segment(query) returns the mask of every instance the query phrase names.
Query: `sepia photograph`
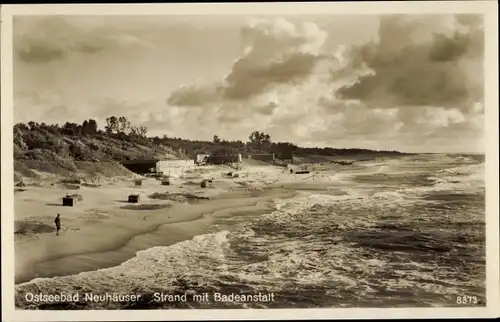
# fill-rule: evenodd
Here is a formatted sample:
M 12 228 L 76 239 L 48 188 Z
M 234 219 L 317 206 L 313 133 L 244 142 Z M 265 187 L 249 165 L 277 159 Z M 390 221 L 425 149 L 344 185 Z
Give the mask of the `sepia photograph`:
M 498 192 L 488 199 L 489 189 L 498 189 L 498 163 L 488 165 L 497 172 L 487 173 L 487 154 L 498 156 L 498 134 L 487 134 L 487 118 L 498 120 L 498 101 L 486 100 L 487 71 L 498 70 L 498 62 L 488 66 L 486 55 L 487 10 L 496 8 L 478 1 L 478 11 L 401 12 L 335 12 L 288 13 L 283 9 L 224 13 L 213 3 L 212 11 L 171 14 L 168 10 L 140 9 L 118 13 L 81 11 L 28 14 L 2 13 L 2 136 L 8 131 L 8 150 L 2 142 L 2 207 L 2 224 L 13 227 L 2 238 L 2 250 L 8 239 L 13 258 L 1 260 L 12 267 L 10 292 L 1 296 L 17 311 L 137 310 L 236 310 L 234 318 L 247 309 L 430 309 L 451 308 L 490 315 L 498 297 Z M 498 45 L 497 29 L 488 39 Z M 487 186 L 488 177 L 494 178 L 497 187 Z M 490 224 L 492 248 L 487 256 Z M 495 213 L 488 214 L 487 201 Z

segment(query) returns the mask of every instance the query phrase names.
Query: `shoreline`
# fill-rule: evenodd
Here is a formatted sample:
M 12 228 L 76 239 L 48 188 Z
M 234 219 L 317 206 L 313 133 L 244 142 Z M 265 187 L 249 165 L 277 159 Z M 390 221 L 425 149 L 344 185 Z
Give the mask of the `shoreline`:
M 168 246 L 208 232 L 217 217 L 234 216 L 247 213 L 257 213 L 262 214 L 275 210 L 273 200 L 290 198 L 296 195 L 295 191 L 282 187 L 267 188 L 261 191 L 232 191 L 219 194 L 210 200 L 204 200 L 195 204 L 174 204 L 167 208 L 152 210 L 144 210 L 127 213 L 126 225 L 120 219 L 124 216 L 116 216 L 105 221 L 98 222 L 86 221 L 87 226 L 75 231 L 63 231 L 60 236 L 50 233 L 35 234 L 31 236 L 22 236 L 23 241 L 16 241 L 15 245 L 16 257 L 15 285 L 27 283 L 38 277 L 47 278 L 69 275 L 116 266 L 135 256 L 138 251 L 157 246 Z M 145 221 L 140 218 L 144 213 L 149 218 Z

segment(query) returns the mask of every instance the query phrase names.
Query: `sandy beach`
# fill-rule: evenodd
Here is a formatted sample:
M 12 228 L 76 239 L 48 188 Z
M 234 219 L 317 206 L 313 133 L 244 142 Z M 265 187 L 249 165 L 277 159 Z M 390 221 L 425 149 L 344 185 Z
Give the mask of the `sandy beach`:
M 231 177 L 226 174 L 234 171 L 227 166 L 198 169 L 173 180 L 170 186 L 161 186 L 161 181 L 149 178 L 144 179 L 141 186 L 136 186 L 133 177 L 119 181 L 102 181 L 101 186 L 77 185 L 79 189 L 68 189 L 67 183 L 44 186 L 29 186 L 17 189 L 15 196 L 15 223 L 16 283 L 26 282 L 36 277 L 49 277 L 65 275 L 114 266 L 134 256 L 137 251 L 156 246 L 166 246 L 188 239 L 205 232 L 215 217 L 234 216 L 253 212 L 261 214 L 271 211 L 274 207 L 273 200 L 293 197 L 298 189 L 326 190 L 325 183 L 318 180 L 303 181 L 306 175 L 297 176 L 274 166 L 250 167 L 238 172 L 241 177 Z M 62 206 L 62 196 L 73 193 L 79 193 L 84 199 L 73 207 Z M 54 220 L 57 213 L 61 215 L 62 227 L 59 237 L 55 232 Z M 129 194 L 140 194 L 140 202 L 136 204 L 126 202 Z M 211 186 L 204 189 L 198 185 L 205 178 L 214 178 Z M 160 197 L 165 193 L 170 193 L 165 197 Z

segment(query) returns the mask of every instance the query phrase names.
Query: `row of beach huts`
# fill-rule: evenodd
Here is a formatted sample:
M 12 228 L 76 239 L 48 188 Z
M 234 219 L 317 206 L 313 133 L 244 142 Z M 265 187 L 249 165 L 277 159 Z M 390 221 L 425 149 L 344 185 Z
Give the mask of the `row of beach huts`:
M 243 156 L 241 153 L 233 154 L 213 154 L 201 153 L 196 155 L 195 164 L 197 165 L 220 164 L 237 163 L 241 163 L 244 157 L 248 159 L 262 161 L 274 162 L 278 160 L 282 160 L 293 164 L 293 155 L 282 156 L 274 153 L 256 154 L 247 154 Z
M 77 205 L 77 203 L 83 201 L 83 196 L 80 194 L 68 194 L 62 198 L 62 206 L 68 206 L 72 207 Z M 140 195 L 137 193 L 128 196 L 127 203 L 138 203 L 140 200 Z M 161 185 L 170 185 L 170 178 L 167 176 L 160 176 L 156 179 L 161 181 Z M 205 179 L 200 182 L 200 188 L 206 188 L 213 183 L 213 179 Z M 135 186 L 142 186 L 143 180 L 142 178 L 135 178 L 134 181 Z
M 208 165 L 219 165 L 223 164 L 230 165 L 238 164 L 242 163 L 243 157 L 242 153 L 232 154 L 217 154 L 199 153 L 194 160 L 131 160 L 121 163 L 126 167 L 135 173 L 149 177 L 153 177 L 161 181 L 161 185 L 170 185 L 170 177 L 163 174 L 162 168 L 184 168 L 191 165 L 201 166 Z M 267 154 L 248 154 L 244 156 L 248 159 L 263 161 L 274 162 L 278 160 L 285 160 L 293 164 L 293 156 L 285 156 L 277 155 L 273 153 Z M 63 199 L 62 206 L 74 206 L 79 202 L 83 200 L 82 196 L 78 194 L 67 194 Z M 133 203 L 138 203 L 140 198 L 138 194 L 133 194 L 128 196 L 128 202 Z M 212 180 L 206 179 L 200 182 L 200 187 L 205 188 L 212 184 Z M 142 185 L 143 178 L 133 180 L 136 186 Z
M 193 159 L 177 160 L 144 159 L 138 160 L 126 160 L 120 163 L 131 171 L 143 175 L 153 175 L 166 168 L 174 172 L 183 168 L 196 166 L 219 165 L 239 166 L 243 161 L 245 159 L 263 161 L 279 165 L 288 164 L 293 164 L 294 159 L 292 155 L 280 155 L 272 153 L 264 154 L 246 154 L 244 155 L 240 153 L 228 154 L 206 153 L 198 153 Z

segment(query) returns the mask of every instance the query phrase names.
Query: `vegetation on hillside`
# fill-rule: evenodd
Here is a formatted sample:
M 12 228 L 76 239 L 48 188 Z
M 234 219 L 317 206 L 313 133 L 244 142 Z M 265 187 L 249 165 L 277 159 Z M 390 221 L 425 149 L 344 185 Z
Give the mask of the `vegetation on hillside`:
M 109 162 L 114 163 L 126 160 L 160 158 L 193 158 L 198 153 L 218 153 L 222 154 L 237 153 L 247 154 L 254 153 L 276 153 L 277 155 L 288 156 L 292 154 L 296 156 L 316 155 L 323 156 L 341 156 L 359 154 L 375 151 L 359 149 L 303 148 L 288 142 L 273 142 L 269 134 L 256 131 L 250 133 L 248 141 L 228 141 L 214 134 L 213 141 L 201 141 L 167 137 L 147 136 L 148 130 L 146 126 L 134 126 L 126 117 L 107 117 L 105 127 L 101 130 L 94 119 L 85 120 L 82 124 L 67 122 L 63 125 L 31 122 L 27 124 L 19 123 L 15 125 L 13 131 L 15 171 L 23 175 L 29 175 L 29 169 L 52 173 L 71 172 L 79 170 L 83 165 L 88 168 L 90 163 L 103 162 Z M 400 154 L 395 151 L 384 151 L 385 154 Z

